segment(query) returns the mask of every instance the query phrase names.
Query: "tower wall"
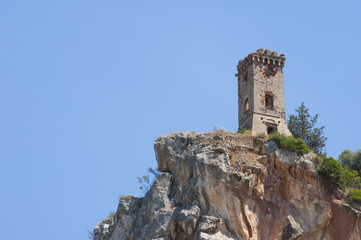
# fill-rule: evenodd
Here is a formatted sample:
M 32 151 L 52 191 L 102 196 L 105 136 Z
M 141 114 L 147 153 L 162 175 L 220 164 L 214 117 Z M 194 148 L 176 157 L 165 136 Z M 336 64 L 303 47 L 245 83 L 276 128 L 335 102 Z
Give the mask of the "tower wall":
M 242 128 L 251 129 L 252 127 L 252 114 L 254 110 L 254 86 L 251 81 L 254 77 L 253 73 L 253 69 L 251 66 L 244 69 L 244 70 L 238 79 L 238 96 L 239 106 L 238 104 L 239 112 L 238 110 L 239 116 L 239 122 L 241 126 L 243 127 L 239 129 L 239 132 Z M 248 100 L 248 105 L 249 109 L 247 111 L 246 108 L 246 104 Z
M 239 107 L 239 127 L 238 131 L 240 131 L 244 128 L 252 131 L 252 135 L 257 135 L 277 131 L 287 135 L 291 135 L 286 126 L 285 117 L 284 86 L 283 85 L 283 69 L 285 62 L 284 54 L 279 56 L 275 51 L 271 53 L 268 49 L 265 52 L 261 49 L 254 53 L 249 54 L 245 59 L 240 61 L 237 67 L 238 71 L 238 85 Z M 247 102 L 248 100 L 248 111 L 246 108 Z

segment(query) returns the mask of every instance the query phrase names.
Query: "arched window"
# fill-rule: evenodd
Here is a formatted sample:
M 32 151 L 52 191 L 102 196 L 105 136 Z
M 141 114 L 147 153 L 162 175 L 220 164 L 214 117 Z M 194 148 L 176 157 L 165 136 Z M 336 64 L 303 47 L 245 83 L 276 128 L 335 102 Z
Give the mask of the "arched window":
M 249 102 L 247 98 L 245 101 L 245 112 L 248 112 L 249 110 Z
M 266 108 L 268 108 L 273 109 L 274 105 L 273 104 L 273 98 L 270 94 L 266 94 L 265 97 L 265 102 Z

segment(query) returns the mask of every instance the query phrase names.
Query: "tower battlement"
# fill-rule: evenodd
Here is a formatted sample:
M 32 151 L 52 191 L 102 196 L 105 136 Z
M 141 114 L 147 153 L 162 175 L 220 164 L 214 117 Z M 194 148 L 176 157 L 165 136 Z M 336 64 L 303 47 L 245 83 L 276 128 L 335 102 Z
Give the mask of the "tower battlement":
M 260 64 L 270 64 L 276 67 L 284 67 L 285 65 L 285 55 L 283 54 L 278 55 L 278 52 L 273 51 L 272 53 L 269 49 L 264 50 L 261 48 L 254 53 L 250 53 L 246 58 L 239 60 L 237 67 L 238 72 L 242 71 L 246 68 L 251 64 L 255 63 Z M 238 75 L 237 73 L 236 76 Z
M 285 65 L 285 55 L 274 52 L 260 48 L 255 53 L 251 53 L 246 57 L 238 62 L 237 68 L 238 86 L 239 108 L 239 131 L 245 128 L 251 130 L 253 135 L 269 133 L 276 131 L 290 136 L 285 120 L 285 106 L 284 99 L 283 76 L 283 68 Z

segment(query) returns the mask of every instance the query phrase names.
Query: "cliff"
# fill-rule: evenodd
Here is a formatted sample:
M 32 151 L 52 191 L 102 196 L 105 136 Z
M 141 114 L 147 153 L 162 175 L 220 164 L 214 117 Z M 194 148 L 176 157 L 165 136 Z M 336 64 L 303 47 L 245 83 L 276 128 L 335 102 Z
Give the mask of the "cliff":
M 182 240 L 189 239 L 266 239 L 361 239 L 360 212 L 347 204 L 340 195 L 335 187 L 322 181 L 315 172 L 311 154 L 300 157 L 293 153 L 280 149 L 272 142 L 266 143 L 263 139 L 241 134 L 218 132 L 204 134 L 192 134 L 180 133 L 156 139 L 154 147 L 160 174 L 144 198 L 137 198 L 130 196 L 121 198 L 112 223 L 101 222 L 94 228 L 95 240 L 146 239 L 178 239 Z

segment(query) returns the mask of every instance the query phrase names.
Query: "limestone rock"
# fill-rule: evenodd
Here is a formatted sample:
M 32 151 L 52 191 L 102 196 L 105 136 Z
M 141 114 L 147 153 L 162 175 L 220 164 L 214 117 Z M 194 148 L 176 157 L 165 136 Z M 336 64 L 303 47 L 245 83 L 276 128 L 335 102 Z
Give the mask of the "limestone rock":
M 282 240 L 295 239 L 296 239 L 302 235 L 303 234 L 303 230 L 300 225 L 300 224 L 295 221 L 291 215 L 287 216 L 288 223 L 286 226 L 283 230 L 282 236 Z
M 196 240 L 232 240 L 236 239 L 234 237 L 230 237 L 221 233 L 222 232 L 219 232 L 215 234 L 209 234 L 204 232 L 200 232 L 196 237 Z
M 202 216 L 198 228 L 199 231 L 212 234 L 217 232 L 221 229 L 222 225 L 222 219 L 218 217 L 210 216 Z
M 191 208 L 187 209 L 182 209 L 179 213 L 176 220 L 177 222 L 188 235 L 193 236 L 194 233 L 196 229 L 198 220 L 199 220 L 201 213 L 200 208 L 197 206 L 192 206 Z
M 154 145 L 160 175 L 143 199 L 129 196 L 121 198 L 112 223 L 101 222 L 94 228 L 95 240 L 111 240 L 152 239 L 164 240 L 209 239 L 250 239 L 254 240 L 293 239 L 316 239 L 329 240 L 346 239 L 361 240 L 361 229 L 360 212 L 346 204 L 337 190 L 330 191 L 330 187 L 323 184 L 315 172 L 312 153 L 301 157 L 279 148 L 272 142 L 266 143 L 261 139 L 244 134 L 236 134 L 224 132 L 214 132 L 206 134 L 192 134 L 180 133 L 158 138 Z

